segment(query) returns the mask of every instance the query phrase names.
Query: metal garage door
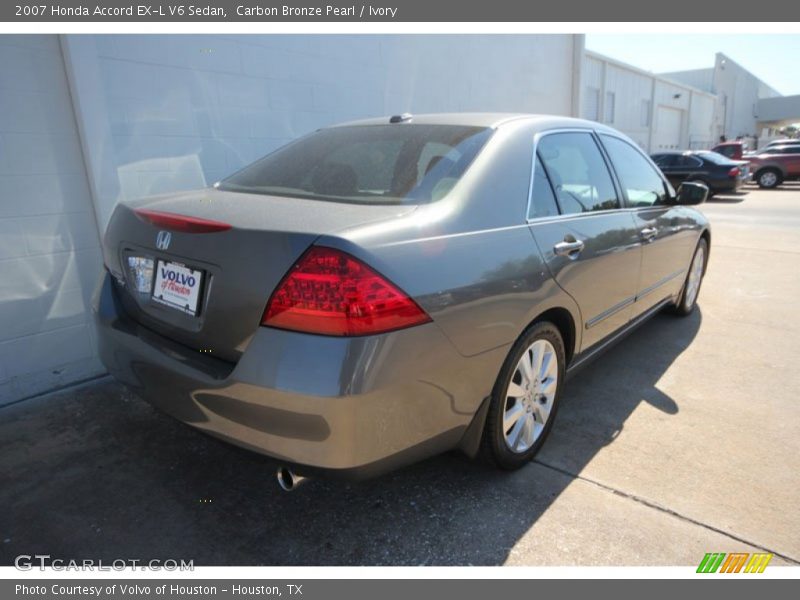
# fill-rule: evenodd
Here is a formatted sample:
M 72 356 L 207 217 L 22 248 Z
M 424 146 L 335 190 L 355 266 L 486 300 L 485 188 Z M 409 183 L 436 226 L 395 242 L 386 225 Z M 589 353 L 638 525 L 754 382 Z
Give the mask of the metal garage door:
M 681 136 L 683 117 L 683 111 L 669 107 L 663 106 L 659 106 L 656 115 L 656 127 L 654 133 L 654 138 L 653 151 L 666 150 L 675 150 L 681 148 Z
M 599 101 L 600 89 L 592 87 L 586 87 L 583 102 L 583 118 L 594 121 L 600 121 L 599 106 Z

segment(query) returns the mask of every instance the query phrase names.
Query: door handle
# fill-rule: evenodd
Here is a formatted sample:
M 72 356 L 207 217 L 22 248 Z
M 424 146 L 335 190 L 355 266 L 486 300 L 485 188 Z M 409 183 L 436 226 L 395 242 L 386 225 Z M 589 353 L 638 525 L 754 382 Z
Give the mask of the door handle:
M 641 230 L 640 233 L 643 239 L 648 242 L 653 240 L 656 236 L 658 232 L 657 228 L 653 227 L 648 227 Z
M 579 253 L 583 250 L 585 245 L 583 241 L 578 240 L 566 241 L 567 240 L 554 244 L 554 251 L 557 256 L 567 256 L 571 258 L 576 258 Z

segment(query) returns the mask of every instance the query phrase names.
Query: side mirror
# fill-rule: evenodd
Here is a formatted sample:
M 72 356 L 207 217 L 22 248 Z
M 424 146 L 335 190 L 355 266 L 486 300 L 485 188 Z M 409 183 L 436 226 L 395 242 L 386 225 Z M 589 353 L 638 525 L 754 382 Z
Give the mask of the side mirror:
M 679 205 L 698 205 L 706 201 L 709 193 L 709 189 L 706 185 L 696 182 L 684 182 L 679 187 L 675 199 L 675 203 Z

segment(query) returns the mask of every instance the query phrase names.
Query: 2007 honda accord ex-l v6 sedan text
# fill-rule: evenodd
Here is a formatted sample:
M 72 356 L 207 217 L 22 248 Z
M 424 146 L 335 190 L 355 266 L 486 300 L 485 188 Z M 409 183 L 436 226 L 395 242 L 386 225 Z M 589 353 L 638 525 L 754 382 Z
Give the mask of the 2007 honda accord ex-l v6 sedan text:
M 327 127 L 289 144 L 209 188 L 118 204 L 103 239 L 105 272 L 94 299 L 101 357 L 110 372 L 163 411 L 205 432 L 276 459 L 280 485 L 289 489 L 304 477 L 322 474 L 363 478 L 457 447 L 472 457 L 482 454 L 506 470 L 521 467 L 539 450 L 553 424 L 567 375 L 662 307 L 684 316 L 694 309 L 709 254 L 710 232 L 706 218 L 691 206 L 705 201 L 707 187 L 687 182 L 676 193 L 652 161 L 626 136 L 597 123 L 561 117 L 496 114 L 403 115 Z

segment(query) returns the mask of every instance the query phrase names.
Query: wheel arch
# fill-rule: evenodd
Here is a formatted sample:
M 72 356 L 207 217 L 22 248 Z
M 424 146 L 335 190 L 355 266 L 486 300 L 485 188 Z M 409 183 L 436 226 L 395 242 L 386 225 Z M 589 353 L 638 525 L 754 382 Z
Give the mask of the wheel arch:
M 552 323 L 559 331 L 564 342 L 566 363 L 565 367 L 569 365 L 575 353 L 576 347 L 576 328 L 574 319 L 572 313 L 567 309 L 563 307 L 554 307 L 546 310 L 533 319 L 525 329 L 526 330 L 537 323 L 546 321 Z
M 532 326 L 542 322 L 550 322 L 558 329 L 564 342 L 565 358 L 565 369 L 570 363 L 576 352 L 578 341 L 574 315 L 569 309 L 563 306 L 558 305 L 550 307 L 539 313 L 525 326 L 516 340 L 512 343 L 511 348 Z M 459 449 L 470 458 L 475 458 L 479 452 L 491 396 L 487 396 L 481 403 L 458 445 Z
M 787 175 L 786 171 L 782 165 L 775 163 L 771 163 L 760 166 L 754 173 L 753 177 L 756 181 L 762 172 L 767 171 L 776 171 L 781 179 L 785 179 Z

